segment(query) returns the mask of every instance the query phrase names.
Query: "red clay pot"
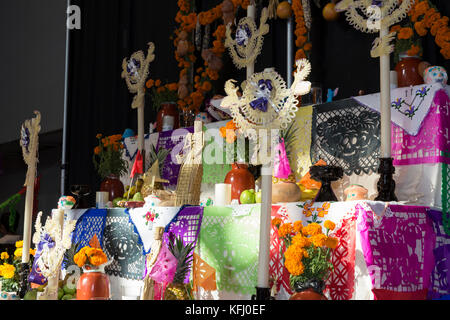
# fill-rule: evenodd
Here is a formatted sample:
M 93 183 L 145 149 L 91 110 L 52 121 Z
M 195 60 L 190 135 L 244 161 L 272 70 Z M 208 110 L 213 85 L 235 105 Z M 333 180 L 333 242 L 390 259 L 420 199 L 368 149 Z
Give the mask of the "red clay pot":
M 124 191 L 124 186 L 123 184 L 117 176 L 113 174 L 110 174 L 103 180 L 100 187 L 100 191 L 109 193 L 109 201 L 113 201 L 114 199 L 123 197 Z
M 104 273 L 100 271 L 96 270 L 85 270 L 83 274 L 80 277 L 77 283 L 77 300 L 108 300 L 110 297 L 110 286 L 109 277 Z
M 406 87 L 418 85 L 423 84 L 423 77 L 419 73 L 419 64 L 423 61 L 417 57 L 412 57 L 405 55 L 401 55 L 400 60 L 395 67 L 395 71 L 397 72 L 398 83 L 398 87 Z
M 231 200 L 236 199 L 240 201 L 240 196 L 242 192 L 246 190 L 255 189 L 255 180 L 253 176 L 248 169 L 248 165 L 244 164 L 234 163 L 232 166 L 232 170 L 229 171 L 225 178 L 224 183 L 231 184 Z
M 320 294 L 315 291 L 311 288 L 298 292 L 296 292 L 291 296 L 289 300 L 329 300 L 322 294 Z

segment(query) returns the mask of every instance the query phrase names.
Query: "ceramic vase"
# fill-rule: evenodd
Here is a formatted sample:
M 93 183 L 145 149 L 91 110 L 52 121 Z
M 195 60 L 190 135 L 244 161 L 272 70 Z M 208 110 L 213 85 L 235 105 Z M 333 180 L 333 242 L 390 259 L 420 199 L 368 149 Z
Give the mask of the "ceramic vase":
M 113 201 L 114 199 L 123 197 L 124 191 L 124 186 L 117 175 L 111 174 L 110 174 L 103 180 L 100 187 L 100 191 L 104 192 L 108 192 L 109 196 L 109 201 Z
M 344 190 L 345 200 L 345 201 L 360 200 L 367 200 L 368 190 L 362 186 L 361 185 L 353 184 Z
M 91 270 L 84 270 L 77 283 L 77 300 L 106 300 L 110 299 L 110 284 L 109 277 L 105 274 L 103 270 L 97 269 L 93 269 Z
M 157 132 L 171 131 L 179 128 L 179 114 L 177 104 L 170 102 L 165 102 L 167 103 L 162 103 L 159 111 L 157 115 L 156 128 Z
M 247 164 L 237 163 L 232 163 L 232 169 L 228 173 L 225 178 L 224 184 L 231 184 L 231 200 L 237 199 L 240 204 L 240 196 L 242 192 L 246 190 L 255 189 L 255 181 L 254 176 L 249 172 Z
M 419 85 L 424 83 L 423 78 L 421 74 L 419 74 L 419 65 L 422 61 L 419 57 L 413 56 L 409 56 L 405 54 L 400 54 L 400 60 L 395 67 L 395 71 L 397 72 L 398 87 L 407 87 L 412 86 Z

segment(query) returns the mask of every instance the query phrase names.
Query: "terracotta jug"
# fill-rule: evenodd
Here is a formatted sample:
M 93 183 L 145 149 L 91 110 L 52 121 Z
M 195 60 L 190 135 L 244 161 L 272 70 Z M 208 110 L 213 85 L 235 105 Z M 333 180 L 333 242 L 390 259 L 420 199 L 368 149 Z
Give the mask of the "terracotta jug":
M 77 300 L 106 300 L 110 299 L 110 285 L 109 278 L 102 270 L 98 269 L 91 270 L 84 270 L 77 283 Z
M 170 102 L 165 102 L 167 103 L 162 103 L 159 111 L 157 117 L 157 124 L 156 126 L 157 132 L 171 131 L 179 128 L 179 114 L 177 104 Z
M 240 204 L 240 196 L 242 192 L 246 190 L 255 189 L 255 180 L 253 176 L 248 169 L 248 165 L 240 163 L 232 163 L 232 169 L 228 173 L 225 178 L 224 183 L 231 184 L 231 200 L 237 199 Z
M 409 56 L 405 54 L 400 54 L 400 60 L 395 67 L 395 71 L 397 72 L 398 83 L 398 87 L 406 87 L 418 85 L 423 84 L 423 77 L 419 73 L 419 65 L 422 61 L 419 57 L 413 56 Z
M 100 191 L 109 193 L 109 201 L 113 201 L 114 199 L 123 197 L 124 191 L 124 186 L 117 175 L 111 174 L 110 174 L 103 180 L 100 187 Z
M 329 300 L 322 294 L 320 294 L 315 291 L 311 288 L 298 292 L 295 292 L 290 298 L 289 300 Z

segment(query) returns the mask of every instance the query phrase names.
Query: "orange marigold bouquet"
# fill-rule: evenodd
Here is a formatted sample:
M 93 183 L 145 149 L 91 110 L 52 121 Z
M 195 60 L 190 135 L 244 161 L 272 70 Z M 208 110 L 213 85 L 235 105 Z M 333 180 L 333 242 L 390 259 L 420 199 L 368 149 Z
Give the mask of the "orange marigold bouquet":
M 93 161 L 94 165 L 100 176 L 103 179 L 109 175 L 114 174 L 120 177 L 127 169 L 127 163 L 122 157 L 123 150 L 122 135 L 119 134 L 105 137 L 101 134 L 97 134 L 98 144 L 94 149 Z
M 290 223 L 282 223 L 280 218 L 274 218 L 271 224 L 278 229 L 278 237 L 283 240 L 287 248 L 284 254 L 284 264 L 290 275 L 290 285 L 296 292 L 300 288 L 305 287 L 305 284 L 313 282 L 320 283 L 323 291 L 324 283 L 333 268 L 331 261 L 331 253 L 337 246 L 339 239 L 329 236 L 329 232 L 335 229 L 335 224 L 327 219 L 324 223 L 325 233 L 322 232 L 322 226 L 315 222 L 310 223 L 304 227 L 301 221 L 296 221 L 294 224 Z
M 107 256 L 106 255 L 101 248 L 93 248 L 89 246 L 84 246 L 74 257 L 74 261 L 78 267 L 88 269 L 96 269 L 108 262 Z
M 450 37 L 449 18 L 440 14 L 436 7 L 428 0 L 416 0 L 408 14 L 408 18 L 405 23 L 396 25 L 391 27 L 391 31 L 396 31 L 397 33 L 394 56 L 396 62 L 398 61 L 400 53 L 405 53 L 410 56 L 422 56 L 422 49 L 420 41 L 420 37 L 424 37 L 429 33 L 433 36 L 438 47 L 441 48 L 440 52 L 445 59 L 450 59 Z
M 152 102 L 152 107 L 155 112 L 158 112 L 160 107 L 162 103 L 167 102 L 171 102 L 176 103 L 178 100 L 178 83 L 168 83 L 164 85 L 160 79 L 155 80 L 149 79 L 146 83 L 147 93 L 150 97 Z

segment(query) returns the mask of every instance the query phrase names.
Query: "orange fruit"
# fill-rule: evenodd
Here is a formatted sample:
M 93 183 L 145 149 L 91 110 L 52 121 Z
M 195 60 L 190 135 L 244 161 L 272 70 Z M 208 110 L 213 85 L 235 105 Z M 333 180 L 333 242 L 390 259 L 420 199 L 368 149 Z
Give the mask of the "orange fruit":
M 287 19 L 291 17 L 292 13 L 292 9 L 290 4 L 288 1 L 284 1 L 280 3 L 279 4 L 277 7 L 277 16 L 281 19 Z
M 334 21 L 338 19 L 339 15 L 339 14 L 335 9 L 335 4 L 333 3 L 328 3 L 323 9 L 322 13 L 325 20 L 330 21 Z

